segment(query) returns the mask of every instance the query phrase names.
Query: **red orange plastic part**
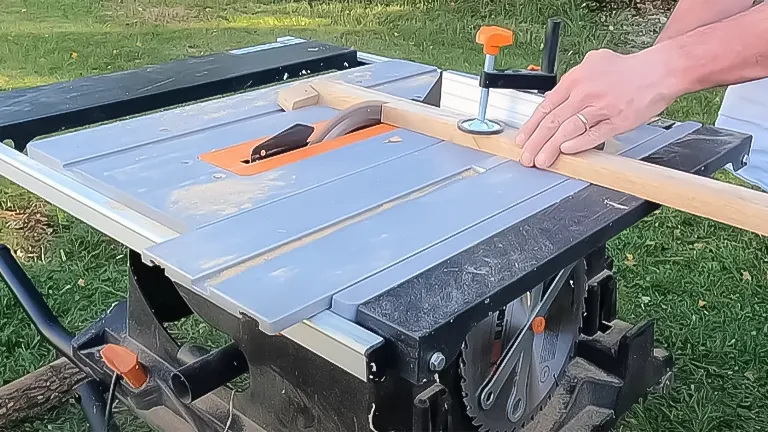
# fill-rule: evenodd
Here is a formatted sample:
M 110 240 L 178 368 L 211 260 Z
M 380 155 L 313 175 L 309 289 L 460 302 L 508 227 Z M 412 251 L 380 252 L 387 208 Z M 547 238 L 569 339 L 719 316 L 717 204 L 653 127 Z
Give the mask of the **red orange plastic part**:
M 477 33 L 476 38 L 476 42 L 484 46 L 484 53 L 488 55 L 498 55 L 501 47 L 512 45 L 514 42 L 514 34 L 511 30 L 496 26 L 483 26 Z
M 252 149 L 269 138 L 269 136 L 246 142 L 233 146 L 199 155 L 200 160 L 241 176 L 249 176 L 261 173 L 317 155 L 394 130 L 393 126 L 383 123 L 363 129 L 335 138 L 252 163 L 248 163 Z M 312 124 L 317 130 L 324 122 Z
M 139 362 L 137 354 L 122 346 L 113 344 L 107 344 L 100 352 L 103 359 L 107 366 L 122 377 L 130 385 L 135 389 L 141 388 L 146 383 L 148 376 L 142 365 Z

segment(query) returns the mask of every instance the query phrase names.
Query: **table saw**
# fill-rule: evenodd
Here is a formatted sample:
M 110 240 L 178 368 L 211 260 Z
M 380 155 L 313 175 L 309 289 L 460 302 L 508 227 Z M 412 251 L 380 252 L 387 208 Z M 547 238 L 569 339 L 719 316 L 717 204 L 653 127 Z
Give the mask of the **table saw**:
M 339 110 L 318 104 L 285 111 L 277 102 L 281 90 L 318 75 L 472 117 L 485 102 L 484 114 L 511 128 L 519 127 L 542 99 L 541 89 L 517 89 L 513 84 L 481 91 L 478 76 L 288 36 L 276 42 L 122 72 L 0 93 L 0 168 L 1 174 L 128 247 L 128 295 L 77 335 L 64 328 L 7 247 L 0 248 L 0 273 L 42 336 L 90 378 L 76 390 L 92 431 L 118 430 L 108 416 L 116 398 L 153 426 L 163 431 L 376 431 L 586 431 L 610 429 L 641 398 L 672 385 L 673 356 L 655 344 L 653 320 L 630 324 L 617 318 L 618 284 L 605 243 L 658 208 L 657 204 L 629 195 L 384 123 L 344 129 L 329 140 L 294 147 L 267 147 L 277 137 L 314 132 L 338 118 Z M 748 160 L 750 136 L 697 123 L 658 120 L 616 137 L 613 151 L 626 157 L 706 177 L 728 164 L 739 170 Z M 178 343 L 167 326 L 193 315 L 227 336 L 228 342 L 217 347 Z M 235 391 L 232 381 L 245 378 L 246 388 Z

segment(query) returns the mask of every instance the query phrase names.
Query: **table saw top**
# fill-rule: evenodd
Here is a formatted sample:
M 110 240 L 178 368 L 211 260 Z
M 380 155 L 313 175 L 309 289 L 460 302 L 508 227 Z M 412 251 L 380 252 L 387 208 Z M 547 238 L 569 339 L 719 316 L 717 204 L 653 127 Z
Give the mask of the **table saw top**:
M 145 259 L 163 266 L 170 278 L 194 290 L 234 314 L 245 313 L 257 319 L 262 330 L 275 334 L 328 308 L 353 321 L 360 304 L 586 187 L 586 183 L 545 171 L 530 169 L 485 153 L 402 129 L 389 128 L 339 148 L 245 176 L 211 163 L 201 155 L 243 144 L 276 133 L 297 122 L 314 123 L 330 119 L 337 111 L 320 105 L 283 113 L 276 101 L 279 85 L 38 140 L 28 145 L 30 157 L 180 235 L 142 250 Z M 336 73 L 336 79 L 407 98 L 422 99 L 441 76 L 438 68 L 405 61 L 388 60 Z M 669 131 L 648 125 L 619 137 L 622 155 L 643 158 L 694 129 L 698 125 L 682 125 Z M 605 201 L 605 209 L 623 204 Z M 545 249 L 551 246 L 545 241 L 534 246 Z M 508 265 L 525 265 L 511 257 Z M 451 107 L 473 111 L 475 106 Z

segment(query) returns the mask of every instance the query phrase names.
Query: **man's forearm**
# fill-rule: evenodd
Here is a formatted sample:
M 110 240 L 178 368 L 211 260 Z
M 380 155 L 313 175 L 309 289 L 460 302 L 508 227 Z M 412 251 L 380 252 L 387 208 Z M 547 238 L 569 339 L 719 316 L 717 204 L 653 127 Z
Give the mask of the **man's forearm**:
M 664 64 L 671 81 L 673 91 L 681 95 L 711 88 L 742 83 L 768 77 L 768 4 L 764 3 L 735 16 L 719 22 L 699 28 L 676 38 L 668 40 L 646 50 L 648 61 Z
M 655 43 L 657 44 L 682 35 L 696 29 L 731 17 L 749 9 L 753 4 L 754 0 L 680 0 L 675 7 L 675 8 L 664 28 L 661 32 Z

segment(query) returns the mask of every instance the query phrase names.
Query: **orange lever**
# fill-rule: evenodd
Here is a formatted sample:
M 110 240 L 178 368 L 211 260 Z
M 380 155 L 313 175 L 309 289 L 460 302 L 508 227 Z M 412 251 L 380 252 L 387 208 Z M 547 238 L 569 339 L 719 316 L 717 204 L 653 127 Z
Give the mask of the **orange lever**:
M 133 388 L 137 389 L 143 386 L 146 382 L 148 377 L 144 369 L 138 360 L 138 356 L 134 353 L 126 348 L 118 345 L 108 344 L 100 351 L 103 359 L 107 366 L 115 372 L 123 377 Z
M 495 56 L 499 54 L 501 47 L 512 45 L 514 41 L 514 33 L 510 30 L 496 26 L 482 26 L 476 36 L 476 42 L 483 45 L 485 54 Z

